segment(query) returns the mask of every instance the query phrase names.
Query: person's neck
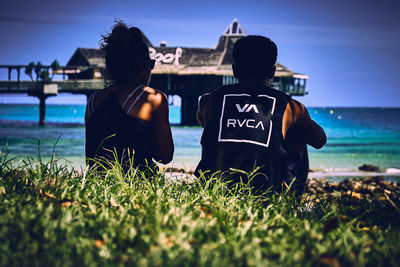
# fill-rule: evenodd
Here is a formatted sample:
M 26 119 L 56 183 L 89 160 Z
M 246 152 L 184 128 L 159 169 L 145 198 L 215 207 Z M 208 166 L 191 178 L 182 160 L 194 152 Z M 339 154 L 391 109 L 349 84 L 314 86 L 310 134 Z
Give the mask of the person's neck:
M 130 91 L 139 86 L 142 85 L 146 86 L 147 84 L 144 82 L 140 82 L 142 81 L 134 80 L 136 81 L 131 81 L 118 84 L 117 87 L 119 91 Z
M 244 83 L 257 84 L 261 84 L 265 86 L 269 86 L 270 82 L 270 79 L 267 77 L 263 79 L 257 78 L 248 77 L 244 78 L 240 78 L 238 79 L 239 83 Z

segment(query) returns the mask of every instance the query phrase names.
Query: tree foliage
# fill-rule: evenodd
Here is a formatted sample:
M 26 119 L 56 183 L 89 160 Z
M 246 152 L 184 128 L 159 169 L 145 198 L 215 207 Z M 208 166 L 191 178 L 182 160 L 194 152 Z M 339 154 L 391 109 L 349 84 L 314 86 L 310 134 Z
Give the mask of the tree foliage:
M 58 61 L 54 60 L 51 64 L 50 67 L 52 74 L 50 78 L 49 68 L 48 67 L 44 67 L 40 61 L 36 62 L 38 63 L 30 62 L 28 65 L 25 69 L 25 74 L 29 76 L 30 77 L 32 81 L 36 81 L 36 82 L 40 81 L 47 82 L 51 82 L 57 70 L 59 70 L 61 67 Z M 33 72 L 34 72 L 36 76 L 34 80 L 33 76 Z

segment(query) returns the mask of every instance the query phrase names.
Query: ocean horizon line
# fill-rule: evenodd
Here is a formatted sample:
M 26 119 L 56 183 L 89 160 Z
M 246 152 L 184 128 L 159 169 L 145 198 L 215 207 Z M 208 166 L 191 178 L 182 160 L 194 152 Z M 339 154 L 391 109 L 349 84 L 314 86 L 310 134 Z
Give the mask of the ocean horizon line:
M 309 106 L 307 108 L 329 109 L 343 109 L 347 108 L 358 109 L 400 109 L 400 106 Z M 85 104 L 81 103 L 75 103 L 77 104 L 71 103 L 46 103 L 46 106 L 86 106 L 86 102 Z M 28 106 L 39 105 L 39 103 L 6 103 L 2 102 L 4 103 L 0 103 L 0 105 L 21 105 Z M 179 107 L 181 106 L 175 105 L 169 105 L 172 106 Z

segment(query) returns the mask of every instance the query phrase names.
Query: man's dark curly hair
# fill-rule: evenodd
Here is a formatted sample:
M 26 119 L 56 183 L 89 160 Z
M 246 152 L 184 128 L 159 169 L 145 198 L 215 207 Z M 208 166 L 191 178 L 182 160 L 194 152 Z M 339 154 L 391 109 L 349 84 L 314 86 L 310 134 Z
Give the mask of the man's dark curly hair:
M 253 35 L 249 35 L 238 40 L 235 44 L 233 50 L 233 60 L 237 67 L 239 71 L 239 75 L 241 76 L 262 77 L 269 74 L 276 62 L 278 53 L 276 44 L 268 38 L 263 36 Z
M 106 77 L 111 83 L 115 84 L 128 82 L 135 78 L 135 73 L 137 73 L 137 64 L 145 62 L 149 60 L 149 52 L 147 44 L 144 40 L 143 32 L 138 27 L 129 27 L 121 21 L 116 21 L 115 25 L 112 27 L 112 31 L 103 35 L 100 43 L 100 47 L 105 53 L 106 73 Z

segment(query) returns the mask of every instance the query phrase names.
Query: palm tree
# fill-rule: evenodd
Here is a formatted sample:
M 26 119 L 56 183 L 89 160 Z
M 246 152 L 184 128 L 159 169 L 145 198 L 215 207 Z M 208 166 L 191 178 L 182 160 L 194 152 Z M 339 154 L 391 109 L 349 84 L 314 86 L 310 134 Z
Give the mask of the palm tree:
M 35 63 L 34 62 L 30 62 L 26 68 L 25 69 L 25 74 L 29 76 L 33 82 L 33 80 L 34 80 L 32 76 L 32 72 L 35 67 Z
M 40 77 L 40 74 L 43 66 L 41 62 L 39 60 L 34 67 L 34 70 L 36 74 L 36 81 L 37 83 Z
M 60 69 L 60 65 L 58 61 L 56 60 L 55 60 L 51 63 L 50 67 L 51 65 L 52 74 L 51 78 L 52 80 L 54 76 L 56 72 L 56 71 Z
M 51 80 L 50 76 L 49 75 L 49 71 L 47 69 L 43 69 L 45 70 L 40 71 L 39 77 L 41 81 L 46 82 L 50 82 Z
M 34 62 L 30 62 L 26 68 L 25 69 L 25 74 L 29 76 L 30 77 L 32 81 L 34 81 L 32 73 L 34 71 L 36 75 L 36 82 L 38 82 L 40 78 L 41 81 L 47 82 L 51 81 L 55 74 L 57 70 L 61 68 L 60 63 L 56 60 L 55 60 L 51 63 L 50 67 L 52 71 L 52 76 L 50 77 L 49 73 L 49 69 L 47 68 L 44 69 L 42 64 L 39 60 L 36 64 Z

